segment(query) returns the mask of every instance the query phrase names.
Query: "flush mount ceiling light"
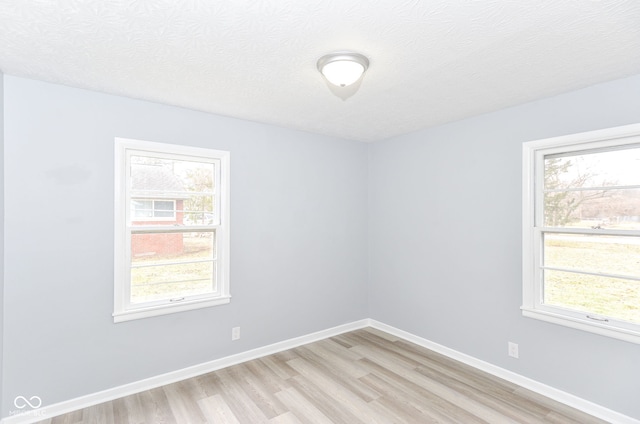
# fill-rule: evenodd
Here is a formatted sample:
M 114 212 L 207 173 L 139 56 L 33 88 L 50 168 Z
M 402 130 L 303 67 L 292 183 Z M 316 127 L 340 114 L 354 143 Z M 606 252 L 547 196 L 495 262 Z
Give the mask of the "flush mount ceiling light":
M 318 69 L 329 82 L 337 86 L 344 87 L 355 83 L 363 74 L 367 69 L 369 65 L 369 60 L 362 54 L 350 52 L 335 52 L 324 56 L 319 59 L 317 63 Z
M 334 86 L 342 88 L 350 86 L 360 81 L 364 73 L 369 68 L 369 60 L 362 54 L 351 52 L 335 52 L 326 55 L 320 58 L 317 63 L 317 68 L 328 82 Z

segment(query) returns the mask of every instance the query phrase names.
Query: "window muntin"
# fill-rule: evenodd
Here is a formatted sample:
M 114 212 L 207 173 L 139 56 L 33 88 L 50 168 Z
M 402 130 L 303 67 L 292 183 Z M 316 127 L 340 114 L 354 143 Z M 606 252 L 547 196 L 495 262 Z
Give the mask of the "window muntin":
M 628 340 L 640 343 L 640 125 L 633 128 L 616 129 L 525 143 L 523 151 L 523 180 L 524 184 L 523 221 L 524 230 L 523 269 L 524 294 L 523 311 L 524 315 Z
M 114 318 L 118 321 L 167 313 L 228 302 L 228 152 L 122 139 L 116 139 L 117 175 L 121 189 L 116 198 L 116 282 Z
M 166 200 L 153 200 L 153 216 L 156 218 L 175 218 L 175 200 L 168 201 Z

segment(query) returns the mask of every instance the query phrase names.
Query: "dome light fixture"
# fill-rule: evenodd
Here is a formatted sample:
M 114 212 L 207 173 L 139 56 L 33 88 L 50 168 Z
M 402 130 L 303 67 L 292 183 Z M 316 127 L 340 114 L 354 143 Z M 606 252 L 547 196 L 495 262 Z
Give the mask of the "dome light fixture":
M 361 79 L 364 73 L 369 68 L 369 61 L 364 55 L 353 52 L 335 52 L 326 55 L 320 58 L 317 63 L 317 68 L 327 81 L 337 87 L 346 87 L 355 83 Z

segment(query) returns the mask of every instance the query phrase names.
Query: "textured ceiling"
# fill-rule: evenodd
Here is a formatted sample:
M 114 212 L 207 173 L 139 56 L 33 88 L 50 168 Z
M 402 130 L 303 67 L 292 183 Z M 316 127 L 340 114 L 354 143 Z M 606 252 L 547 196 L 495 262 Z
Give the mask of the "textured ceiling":
M 640 0 L 227 0 L 0 0 L 0 69 L 7 74 L 43 80 L 350 139 L 370 142 L 606 81 L 640 73 Z M 336 50 L 354 50 L 369 57 L 371 64 L 358 93 L 344 101 L 332 94 L 316 69 L 317 58 Z

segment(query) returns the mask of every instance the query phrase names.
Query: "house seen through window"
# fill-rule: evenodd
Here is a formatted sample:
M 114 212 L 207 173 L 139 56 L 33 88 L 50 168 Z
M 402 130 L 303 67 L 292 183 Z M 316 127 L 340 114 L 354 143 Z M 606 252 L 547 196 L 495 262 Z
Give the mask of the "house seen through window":
M 173 200 L 156 200 L 132 199 L 133 217 L 137 219 L 140 218 L 159 218 L 164 219 L 171 218 L 175 218 L 176 214 L 176 202 Z

